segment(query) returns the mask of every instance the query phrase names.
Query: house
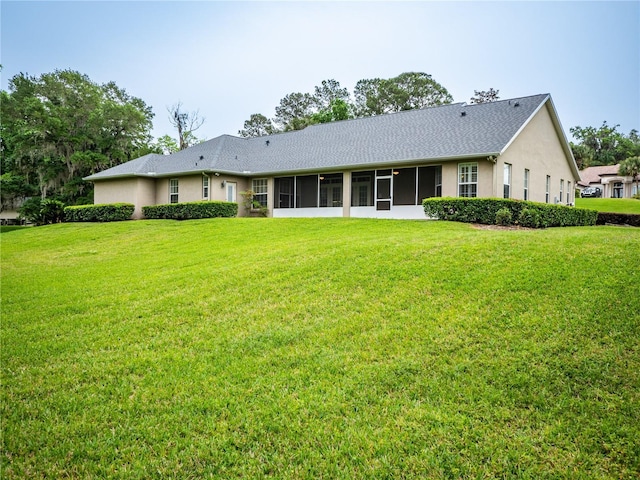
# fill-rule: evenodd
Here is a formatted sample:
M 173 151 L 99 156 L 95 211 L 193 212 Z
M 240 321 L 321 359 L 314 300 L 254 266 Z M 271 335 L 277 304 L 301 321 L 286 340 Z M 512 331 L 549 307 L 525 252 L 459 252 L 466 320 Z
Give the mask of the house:
M 87 177 L 95 186 L 95 203 L 129 202 L 135 205 L 134 217 L 141 218 L 143 205 L 204 200 L 223 200 L 242 203 L 241 192 L 251 190 L 255 200 L 268 209 L 268 215 L 275 217 L 363 217 L 423 219 L 422 199 L 435 196 L 502 197 L 552 203 L 572 204 L 574 188 L 581 177 L 549 94 L 472 105 L 459 103 L 371 117 L 314 125 L 301 130 L 254 138 L 242 138 L 224 135 L 170 155 L 150 154 Z M 241 207 L 238 215 L 249 214 Z
M 601 189 L 603 198 L 630 198 L 637 193 L 637 186 L 631 176 L 627 176 L 619 175 L 619 164 L 614 165 L 588 167 L 580 172 L 581 179 L 577 186 L 582 190 L 588 187 L 596 187 Z

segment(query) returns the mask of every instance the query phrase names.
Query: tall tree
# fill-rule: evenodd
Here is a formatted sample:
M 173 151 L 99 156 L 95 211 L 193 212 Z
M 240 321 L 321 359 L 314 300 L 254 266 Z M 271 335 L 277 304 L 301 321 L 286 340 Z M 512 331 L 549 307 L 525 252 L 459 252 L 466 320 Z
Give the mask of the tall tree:
M 299 130 L 305 127 L 309 124 L 309 117 L 315 112 L 313 96 L 307 93 L 302 93 L 296 92 L 285 96 L 275 110 L 276 112 L 275 121 L 279 128 L 284 131 Z
M 336 121 L 344 120 L 352 118 L 351 109 L 350 105 L 343 99 L 336 98 L 330 103 L 329 107 L 311 115 L 311 123 L 326 123 Z
M 180 150 L 184 150 L 190 146 L 200 142 L 193 132 L 199 129 L 203 124 L 205 119 L 200 117 L 198 111 L 187 112 L 183 110 L 181 101 L 168 108 L 169 114 L 170 114 L 169 118 L 172 124 L 178 130 L 178 141 Z
M 1 157 L 0 166 L 4 184 L 13 186 L 14 198 L 32 196 L 36 191 L 41 198 L 56 197 L 68 203 L 87 202 L 91 200 L 92 185 L 82 180 L 84 176 L 135 158 L 150 145 L 153 112 L 141 99 L 132 96 L 112 82 L 102 85 L 92 82 L 87 76 L 71 70 L 57 70 L 37 77 L 19 74 L 9 80 L 9 91 L 1 91 L 0 113 Z M 3 201 L 10 201 L 4 195 Z
M 569 129 L 573 136 L 578 142 L 571 145 L 574 156 L 583 169 L 590 166 L 609 165 L 613 165 L 621 162 L 629 157 L 640 155 L 640 141 L 638 138 L 637 131 L 632 130 L 628 136 L 616 130 L 620 125 L 609 126 L 605 120 L 600 128 L 577 126 Z
M 175 139 L 168 135 L 163 135 L 157 139 L 156 144 L 158 149 L 160 153 L 167 154 L 171 154 L 176 152 L 180 150 L 179 146 Z
M 339 82 L 333 79 L 322 80 L 320 87 L 315 85 L 313 97 L 318 111 L 325 110 L 330 110 L 332 103 L 338 100 L 348 103 L 350 95 L 347 88 L 342 88 Z
M 636 185 L 636 194 L 640 194 L 639 184 L 640 178 L 640 156 L 633 156 L 635 157 L 630 157 L 620 163 L 618 174 L 620 175 L 629 176 L 635 181 Z
M 487 91 L 480 91 L 474 90 L 474 96 L 470 100 L 470 104 L 475 104 L 488 103 L 496 101 L 500 99 L 499 95 L 499 90 L 495 90 L 491 88 Z
M 249 119 L 244 122 L 244 129 L 238 131 L 238 134 L 243 137 L 259 137 L 276 133 L 276 129 L 271 120 L 261 114 L 252 114 Z
M 420 72 L 406 72 L 390 79 L 367 79 L 361 80 L 357 83 L 354 91 L 356 115 L 361 116 L 369 116 L 415 109 L 451 103 L 454 99 L 445 88 L 433 79 L 431 75 Z

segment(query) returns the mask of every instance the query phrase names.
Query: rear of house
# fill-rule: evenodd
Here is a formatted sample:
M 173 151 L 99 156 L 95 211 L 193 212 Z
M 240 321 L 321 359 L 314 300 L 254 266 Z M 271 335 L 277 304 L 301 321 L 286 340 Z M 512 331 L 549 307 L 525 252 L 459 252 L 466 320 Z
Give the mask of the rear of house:
M 222 200 L 242 203 L 242 192 L 252 191 L 254 201 L 267 209 L 268 215 L 276 217 L 360 217 L 422 219 L 424 215 L 421 205 L 422 199 L 436 196 L 499 197 L 568 204 L 574 202 L 573 191 L 580 177 L 550 95 L 534 96 L 475 105 L 454 104 L 398 113 L 311 126 L 303 130 L 247 139 L 224 135 L 171 155 L 151 154 L 87 177 L 95 183 L 95 203 L 129 202 L 136 206 L 134 217 L 140 218 L 145 205 L 205 200 Z M 240 216 L 251 212 L 240 207 Z

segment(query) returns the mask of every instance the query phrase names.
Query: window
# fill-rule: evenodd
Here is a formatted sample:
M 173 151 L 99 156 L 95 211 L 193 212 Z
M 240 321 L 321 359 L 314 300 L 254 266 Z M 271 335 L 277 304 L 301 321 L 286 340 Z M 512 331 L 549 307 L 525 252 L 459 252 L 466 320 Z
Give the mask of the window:
M 374 206 L 374 201 L 373 197 L 374 193 L 374 185 L 375 171 L 364 171 L 362 172 L 353 172 L 351 178 L 351 206 L 357 207 L 364 206 Z
M 178 179 L 171 179 L 169 182 L 169 202 L 172 203 L 178 203 L 178 194 L 179 188 Z
M 207 176 L 203 176 L 202 179 L 202 193 L 203 199 L 209 199 L 209 177 Z
M 524 171 L 524 190 L 523 199 L 525 200 L 529 200 L 529 180 L 530 172 L 527 168 Z
M 567 183 L 567 190 L 566 201 L 568 204 L 571 203 L 571 183 L 569 180 Z
M 547 175 L 546 178 L 546 187 L 545 202 L 548 203 L 550 202 L 550 176 Z
M 259 203 L 263 207 L 267 207 L 267 179 L 252 179 L 252 190 L 254 193 L 253 201 Z
M 504 179 L 503 180 L 503 197 L 506 199 L 510 198 L 511 176 L 511 164 L 504 163 L 503 175 Z
M 458 195 L 461 197 L 477 197 L 477 187 L 478 167 L 478 163 L 464 163 L 458 165 L 458 184 L 459 188 Z
M 559 202 L 562 203 L 563 201 L 564 179 L 560 179 L 560 187 L 559 198 Z

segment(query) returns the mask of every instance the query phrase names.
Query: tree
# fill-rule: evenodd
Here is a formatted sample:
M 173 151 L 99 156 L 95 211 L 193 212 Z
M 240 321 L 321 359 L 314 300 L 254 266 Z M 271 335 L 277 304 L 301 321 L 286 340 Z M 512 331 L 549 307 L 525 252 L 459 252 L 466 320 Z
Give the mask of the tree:
M 149 149 L 153 112 L 141 99 L 132 96 L 112 82 L 101 85 L 92 82 L 87 76 L 73 70 L 57 70 L 37 77 L 19 74 L 9 80 L 9 91 L 1 91 L 0 114 L 1 159 L 0 164 L 3 183 L 23 185 L 14 192 L 13 200 L 38 194 L 41 198 L 54 197 L 68 203 L 86 203 L 91 200 L 92 184 L 81 180 L 85 176 L 138 157 L 140 152 Z M 14 201 L 8 196 L 3 196 L 3 202 Z
M 350 106 L 347 102 L 341 99 L 334 99 L 326 110 L 324 109 L 311 115 L 311 119 L 312 123 L 328 123 L 330 122 L 344 120 L 352 118 Z
M 630 157 L 620 163 L 618 174 L 625 176 L 629 176 L 635 181 L 636 185 L 636 194 L 640 194 L 639 184 L 640 176 L 640 156 L 633 156 L 635 157 Z
M 251 137 L 257 137 L 274 134 L 277 131 L 271 120 L 261 114 L 252 114 L 249 119 L 244 122 L 244 129 L 237 131 L 239 135 L 246 138 Z
M 406 72 L 390 79 L 367 79 L 361 80 L 357 83 L 354 91 L 356 115 L 362 117 L 422 108 L 451 103 L 454 99 L 445 88 L 434 80 L 431 75 L 419 72 Z
M 323 80 L 320 86 L 315 86 L 313 98 L 314 98 L 315 104 L 318 111 L 326 110 L 330 110 L 333 102 L 340 100 L 347 104 L 350 96 L 347 88 L 340 88 L 340 83 L 332 78 L 328 80 Z
M 299 130 L 309 125 L 309 118 L 315 111 L 314 106 L 315 102 L 313 96 L 307 93 L 296 92 L 285 96 L 280 102 L 279 106 L 275 108 L 276 113 L 275 118 L 275 122 L 282 131 Z
M 178 130 L 178 138 L 179 150 L 184 150 L 190 146 L 200 142 L 200 140 L 192 133 L 201 127 L 205 119 L 200 117 L 198 111 L 188 112 L 183 111 L 181 102 L 179 102 L 168 108 L 169 118 L 172 124 Z
M 470 98 L 470 103 L 473 104 L 490 103 L 499 100 L 499 90 L 495 90 L 491 88 L 487 91 L 480 91 L 474 90 L 474 96 Z
M 167 154 L 171 154 L 179 151 L 179 146 L 175 139 L 168 135 L 163 135 L 157 139 L 156 144 L 158 153 Z
M 583 169 L 590 166 L 609 165 L 613 165 L 621 162 L 629 157 L 640 155 L 640 141 L 638 138 L 637 131 L 632 130 L 628 136 L 616 130 L 619 125 L 609 126 L 605 120 L 600 128 L 588 127 L 583 128 L 578 126 L 569 129 L 573 136 L 578 142 L 577 144 L 571 143 L 571 146 L 574 156 Z

